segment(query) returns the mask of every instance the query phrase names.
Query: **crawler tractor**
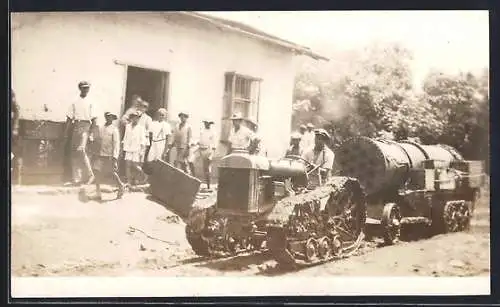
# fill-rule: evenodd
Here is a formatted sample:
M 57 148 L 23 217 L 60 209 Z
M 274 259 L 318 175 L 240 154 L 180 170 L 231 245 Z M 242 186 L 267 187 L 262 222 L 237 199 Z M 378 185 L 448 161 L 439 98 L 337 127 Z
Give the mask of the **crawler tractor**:
M 341 175 L 324 178 L 318 167 L 298 157 L 290 157 L 274 160 L 240 151 L 223 157 L 220 163 L 218 189 L 215 203 L 206 203 L 202 206 L 195 205 L 189 214 L 186 230 L 187 238 L 196 254 L 203 256 L 227 256 L 250 251 L 267 250 L 279 264 L 293 267 L 318 264 L 350 255 L 359 249 L 366 233 L 375 226 L 388 245 L 394 243 L 412 226 L 420 226 L 435 233 L 462 231 L 467 228 L 480 192 L 483 176 L 483 165 L 481 161 L 467 161 L 453 148 L 443 145 L 422 145 L 408 141 L 398 142 L 358 137 L 346 141 L 337 149 L 335 166 Z
M 386 244 L 392 244 L 400 239 L 415 239 L 440 233 L 462 231 L 468 228 L 483 183 L 484 167 L 482 161 L 466 161 L 454 148 L 444 145 L 423 145 L 410 141 L 395 142 L 388 140 L 357 137 L 345 141 L 336 152 L 336 159 L 341 175 L 357 178 L 367 196 L 367 219 L 366 232 L 367 236 L 375 235 L 383 237 Z
M 289 265 L 312 264 L 331 260 L 357 250 L 362 242 L 366 214 L 365 196 L 357 180 L 345 177 L 324 178 L 317 167 L 298 157 L 290 157 L 274 160 L 240 151 L 232 153 L 222 158 L 219 167 L 219 175 L 217 197 L 215 204 L 193 208 L 189 215 L 186 231 L 187 238 L 196 254 L 204 256 L 227 256 L 250 251 L 268 250 L 278 262 Z

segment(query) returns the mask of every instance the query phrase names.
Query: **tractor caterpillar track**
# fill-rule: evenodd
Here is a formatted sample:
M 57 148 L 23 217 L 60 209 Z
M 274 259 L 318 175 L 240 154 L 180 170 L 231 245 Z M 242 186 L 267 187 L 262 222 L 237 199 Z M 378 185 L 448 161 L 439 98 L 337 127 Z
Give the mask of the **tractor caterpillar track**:
M 365 196 L 358 182 L 352 178 L 344 177 L 334 177 L 323 186 L 306 193 L 292 196 L 281 200 L 270 215 L 267 238 L 267 246 L 272 256 L 281 266 L 293 268 L 297 268 L 316 265 L 351 256 L 358 250 L 362 244 L 364 237 L 363 229 L 366 218 L 366 203 Z
M 231 218 L 225 218 L 215 214 L 216 210 L 214 205 L 209 206 L 195 207 L 190 213 L 185 227 L 187 241 L 191 246 L 193 251 L 199 256 L 215 259 L 231 257 L 250 252 L 259 252 L 267 250 L 262 243 L 266 241 L 254 241 L 251 236 L 245 238 L 245 242 L 236 242 L 241 244 L 232 245 L 230 238 L 226 237 L 227 231 L 222 231 L 222 238 L 220 230 L 216 236 L 211 235 L 210 226 L 216 223 L 229 223 L 238 224 L 240 221 L 231 221 Z M 261 237 L 266 235 L 261 231 L 257 231 L 251 234 L 261 233 Z M 221 228 L 225 229 L 226 224 Z

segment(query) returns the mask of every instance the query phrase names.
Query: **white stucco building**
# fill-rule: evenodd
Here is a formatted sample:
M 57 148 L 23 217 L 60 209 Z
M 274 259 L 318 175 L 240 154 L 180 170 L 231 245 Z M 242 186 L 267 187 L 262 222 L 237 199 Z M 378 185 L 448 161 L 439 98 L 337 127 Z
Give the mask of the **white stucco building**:
M 194 12 L 104 12 L 58 13 L 13 13 L 11 23 L 12 87 L 21 106 L 21 117 L 27 119 L 48 119 L 56 121 L 65 121 L 65 113 L 70 103 L 78 94 L 77 83 L 81 80 L 88 80 L 92 85 L 90 94 L 95 96 L 103 111 L 110 111 L 121 115 L 127 107 L 131 95 L 138 94 L 150 102 L 152 111 L 164 106 L 168 111 L 170 121 L 176 121 L 178 111 L 188 111 L 196 139 L 203 119 L 207 117 L 215 121 L 215 129 L 220 140 L 218 154 L 225 153 L 224 143 L 229 125 L 227 118 L 236 109 L 257 119 L 269 156 L 281 156 L 288 145 L 292 110 L 292 100 L 294 76 L 293 56 L 298 54 L 320 59 L 325 59 L 311 52 L 308 48 L 274 37 L 242 24 Z

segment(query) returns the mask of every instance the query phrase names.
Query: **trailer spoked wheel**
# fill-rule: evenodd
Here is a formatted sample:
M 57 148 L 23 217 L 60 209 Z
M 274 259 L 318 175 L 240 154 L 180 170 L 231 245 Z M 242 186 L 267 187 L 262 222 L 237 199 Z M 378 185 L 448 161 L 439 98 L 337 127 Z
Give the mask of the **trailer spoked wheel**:
M 386 245 L 391 245 L 395 243 L 400 239 L 401 233 L 401 215 L 400 210 L 398 205 L 394 203 L 389 203 L 384 206 L 383 211 L 382 219 L 381 220 L 381 224 L 383 228 L 383 235 L 384 241 Z
M 445 229 L 445 232 L 456 232 L 464 230 L 468 227 L 470 220 L 470 211 L 464 201 L 450 201 L 445 204 L 443 212 L 443 216 Z

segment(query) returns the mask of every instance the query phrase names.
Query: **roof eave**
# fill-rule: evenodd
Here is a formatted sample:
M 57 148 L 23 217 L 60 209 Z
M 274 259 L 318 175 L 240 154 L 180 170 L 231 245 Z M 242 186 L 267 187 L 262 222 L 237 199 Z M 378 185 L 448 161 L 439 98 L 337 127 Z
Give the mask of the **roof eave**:
M 279 40 L 253 33 L 234 27 L 216 21 L 207 16 L 197 13 L 190 12 L 184 11 L 178 12 L 195 18 L 200 19 L 213 24 L 219 27 L 235 32 L 263 41 L 286 48 L 296 54 L 308 56 L 316 60 L 320 60 L 329 61 L 329 59 L 316 53 L 312 52 L 309 48 L 292 43 L 283 42 Z
M 311 57 L 312 59 L 317 60 L 330 61 L 330 59 L 326 57 L 320 55 L 309 50 L 299 50 L 294 52 L 298 53 L 297 54 Z

